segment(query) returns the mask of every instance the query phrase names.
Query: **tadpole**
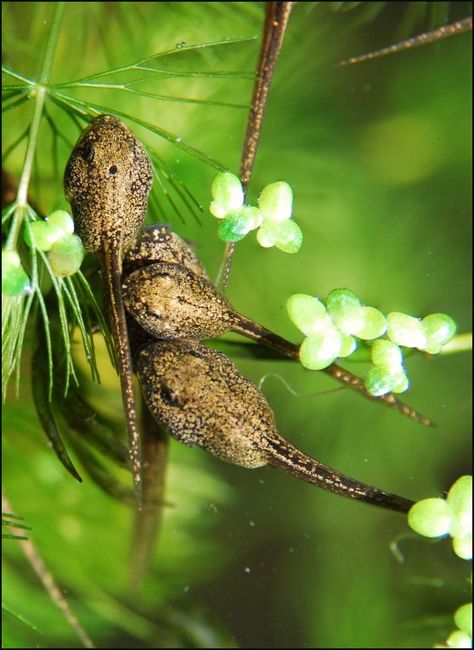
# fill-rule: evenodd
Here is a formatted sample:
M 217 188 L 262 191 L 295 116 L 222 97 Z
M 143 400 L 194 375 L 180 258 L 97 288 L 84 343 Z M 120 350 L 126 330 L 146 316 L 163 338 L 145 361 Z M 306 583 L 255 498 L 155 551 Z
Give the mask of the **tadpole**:
M 130 457 L 137 502 L 141 503 L 142 486 L 141 467 L 141 449 L 133 384 L 133 375 L 129 341 L 121 290 L 122 259 L 125 251 L 135 240 L 146 214 L 148 198 L 152 183 L 152 166 L 144 148 L 134 135 L 121 121 L 110 115 L 101 115 L 94 119 L 80 137 L 67 163 L 64 179 L 65 192 L 72 208 L 76 230 L 87 250 L 100 256 L 116 356 L 130 450 Z
M 407 512 L 414 502 L 348 477 L 301 452 L 278 433 L 273 412 L 257 386 L 240 374 L 237 368 L 224 354 L 196 342 L 184 341 L 163 341 L 150 344 L 139 353 L 137 364 L 137 371 L 146 403 L 156 420 L 176 439 L 189 446 L 198 446 L 224 461 L 248 468 L 256 468 L 269 465 L 282 469 L 298 478 L 322 488 L 348 497 L 401 512 Z

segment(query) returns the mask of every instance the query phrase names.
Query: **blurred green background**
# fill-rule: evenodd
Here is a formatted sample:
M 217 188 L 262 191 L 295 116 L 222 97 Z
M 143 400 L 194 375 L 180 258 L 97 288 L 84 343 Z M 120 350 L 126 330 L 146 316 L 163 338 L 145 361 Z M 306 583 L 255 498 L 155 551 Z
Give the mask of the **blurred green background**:
M 4 410 L 4 489 L 15 509 L 33 529 L 31 535 L 93 641 L 100 647 L 427 647 L 443 642 L 453 627 L 452 612 L 468 599 L 467 564 L 453 555 L 448 541 L 432 542 L 410 535 L 404 517 L 321 491 L 273 469 L 243 470 L 172 441 L 167 476 L 167 508 L 153 566 L 141 595 L 130 596 L 125 582 L 132 519 L 130 509 L 104 495 L 89 479 L 78 485 L 56 460 L 36 419 L 29 386 L 32 328 L 25 349 L 20 400 L 11 395 Z M 367 304 L 420 316 L 441 310 L 456 318 L 461 332 L 471 330 L 471 33 L 358 65 L 337 68 L 340 61 L 469 15 L 471 3 L 325 3 L 298 3 L 293 10 L 271 92 L 249 198 L 252 204 L 265 184 L 285 179 L 294 189 L 294 217 L 305 233 L 303 249 L 295 256 L 258 248 L 253 235 L 238 244 L 228 294 L 236 309 L 295 342 L 301 339 L 285 313 L 285 301 L 295 291 L 324 297 L 332 288 L 349 287 Z M 306 397 L 338 386 L 322 373 L 306 371 L 291 362 L 234 358 L 242 372 L 257 383 L 267 374 L 278 374 L 299 396 L 292 395 L 281 381 L 269 377 L 262 388 L 274 410 L 280 432 L 304 451 L 351 476 L 414 499 L 442 495 L 457 477 L 470 472 L 471 378 L 468 353 L 428 359 L 416 354 L 406 362 L 413 386 L 403 400 L 438 423 L 429 430 L 348 390 Z M 67 3 L 51 82 L 64 82 L 137 61 L 156 52 L 234 37 L 257 37 L 239 44 L 204 49 L 159 60 L 171 71 L 254 71 L 258 57 L 264 13 L 263 3 L 78 3 Z M 246 109 L 159 101 L 112 90 L 71 90 L 76 97 L 120 110 L 167 129 L 237 173 L 247 118 Z M 33 574 L 14 540 L 4 542 L 4 603 L 37 626 L 36 633 L 9 614 L 4 614 L 4 647 L 75 647 L 80 644 Z M 184 224 L 162 199 L 166 220 L 184 237 L 194 243 L 212 278 L 216 275 L 224 249 L 207 208 L 215 170 L 141 128 L 132 127 L 144 142 L 154 147 L 205 208 L 199 225 L 183 208 Z M 39 55 L 55 3 L 3 3 L 5 63 L 22 74 L 36 76 Z M 172 76 L 144 85 L 148 91 L 181 97 L 249 104 L 253 80 L 223 76 Z M 47 127 L 43 122 L 31 196 L 42 212 L 67 205 L 62 192 L 62 173 L 70 148 L 59 142 L 60 174 L 55 173 Z M 103 352 L 103 386 L 86 386 L 96 407 L 117 413 L 121 407 L 117 381 Z M 32 116 L 29 102 L 4 116 L 4 149 L 24 131 Z M 48 104 L 51 116 L 74 143 L 78 133 L 64 114 Z M 6 170 L 19 178 L 25 149 L 20 147 L 6 160 Z M 390 549 L 398 539 L 405 562 L 401 564 Z M 360 363 L 345 366 L 360 376 L 367 368 Z M 152 204 L 150 222 L 164 219 Z

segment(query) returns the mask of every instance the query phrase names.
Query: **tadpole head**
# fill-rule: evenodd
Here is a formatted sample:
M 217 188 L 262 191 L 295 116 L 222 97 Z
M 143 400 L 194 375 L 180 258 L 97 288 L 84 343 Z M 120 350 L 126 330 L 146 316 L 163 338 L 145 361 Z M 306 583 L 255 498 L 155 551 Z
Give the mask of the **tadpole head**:
M 127 126 L 111 115 L 100 115 L 92 121 L 82 134 L 72 152 L 65 169 L 64 182 L 65 194 L 71 204 L 77 231 L 88 251 L 99 252 L 112 244 L 124 248 L 133 242 L 146 214 L 148 198 L 152 183 L 152 165 L 144 148 Z
M 264 441 L 268 435 L 274 434 L 275 428 L 274 416 L 263 395 L 254 384 L 241 375 L 233 363 L 223 354 L 197 343 L 182 341 L 152 343 L 140 352 L 137 363 L 137 371 L 145 400 L 153 416 L 173 437 L 190 446 L 200 446 L 212 454 L 228 462 L 250 468 L 259 467 L 267 463 Z
M 183 339 L 203 339 L 219 336 L 230 330 L 233 322 L 233 310 L 227 300 L 218 293 L 213 284 L 204 277 L 196 274 L 179 264 L 161 262 L 155 263 L 135 271 L 126 278 L 122 286 L 123 305 L 141 327 L 155 338 L 166 340 Z
M 128 250 L 123 262 L 124 277 L 136 270 L 158 262 L 163 262 L 177 264 L 183 266 L 194 274 L 207 278 L 207 273 L 192 247 L 178 235 L 166 224 L 155 224 L 142 229 L 135 245 Z

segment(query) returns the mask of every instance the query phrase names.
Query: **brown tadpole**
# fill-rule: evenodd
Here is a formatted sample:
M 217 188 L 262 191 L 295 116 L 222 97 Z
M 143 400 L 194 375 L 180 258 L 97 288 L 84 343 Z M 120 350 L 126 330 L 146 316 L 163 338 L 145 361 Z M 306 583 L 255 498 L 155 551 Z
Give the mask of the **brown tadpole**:
M 204 339 L 219 336 L 230 331 L 240 334 L 276 351 L 282 356 L 291 359 L 299 360 L 299 347 L 233 309 L 232 304 L 217 291 L 216 287 L 201 273 L 196 273 L 193 267 L 183 265 L 173 262 L 169 254 L 166 259 L 172 261 L 160 261 L 135 270 L 126 277 L 122 285 L 124 305 L 133 318 L 150 336 L 162 340 L 191 339 Z M 412 408 L 400 402 L 391 394 L 375 397 L 368 392 L 362 379 L 335 364 L 323 370 L 338 381 L 369 399 L 381 402 L 415 421 L 425 425 L 431 424 L 430 420 Z M 155 258 L 159 258 L 159 253 L 155 250 Z
M 179 264 L 163 262 L 158 262 L 132 272 L 124 281 L 122 287 L 123 302 L 127 310 L 141 327 L 154 337 L 163 340 L 190 339 L 205 339 L 221 335 L 231 330 L 234 318 L 231 304 L 218 293 L 213 284 L 204 277 Z
M 407 512 L 414 502 L 348 477 L 301 452 L 278 433 L 273 412 L 260 390 L 240 373 L 234 364 L 224 354 L 195 342 L 183 341 L 153 343 L 140 352 L 137 363 L 137 370 L 145 400 L 154 418 L 176 439 L 189 446 L 198 446 L 224 461 L 248 468 L 256 468 L 268 465 L 282 469 L 302 480 L 338 494 L 400 512 Z
M 186 268 L 195 274 L 207 278 L 206 270 L 190 245 L 177 234 L 166 224 L 154 224 L 149 226 L 142 228 L 136 242 L 127 252 L 123 260 L 123 276 L 126 277 L 136 270 L 158 262 L 178 264 Z
M 119 120 L 109 115 L 100 115 L 92 121 L 81 135 L 70 156 L 65 171 L 64 182 L 65 192 L 72 208 L 76 230 L 87 250 L 100 256 L 106 288 L 106 293 L 121 389 L 130 449 L 130 457 L 137 502 L 141 503 L 142 486 L 141 467 L 141 445 L 137 422 L 137 412 L 133 384 L 133 375 L 129 341 L 121 290 L 122 261 L 125 250 L 134 243 L 147 211 L 148 197 L 152 184 L 152 166 L 145 149 L 130 130 Z

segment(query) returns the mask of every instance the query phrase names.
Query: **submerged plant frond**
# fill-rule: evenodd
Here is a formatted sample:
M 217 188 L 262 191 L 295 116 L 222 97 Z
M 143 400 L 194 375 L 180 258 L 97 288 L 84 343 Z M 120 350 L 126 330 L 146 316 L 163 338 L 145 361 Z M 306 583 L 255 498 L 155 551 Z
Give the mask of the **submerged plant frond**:
M 53 96 L 60 102 L 67 104 L 74 109 L 83 109 L 86 114 L 90 114 L 94 116 L 104 113 L 110 112 L 116 116 L 130 121 L 147 129 L 150 133 L 155 134 L 173 144 L 187 153 L 193 156 L 200 161 L 220 171 L 227 170 L 224 166 L 210 156 L 194 147 L 183 142 L 181 138 L 149 122 L 140 119 L 131 114 L 121 111 L 105 106 L 77 99 L 59 92 L 55 91 Z
M 2 65 L 2 73 L 13 78 L 23 82 L 26 86 L 33 86 L 35 83 L 35 81 L 26 77 L 26 76 L 22 75 L 16 71 L 12 70 L 7 66 Z
M 98 322 L 111 353 L 112 345 L 109 331 L 101 309 L 94 296 L 86 279 L 80 272 L 69 278 L 60 278 L 55 275 L 44 252 L 33 246 L 29 251 L 30 286 L 27 295 L 15 296 L 4 296 L 2 314 L 2 330 L 3 334 L 2 347 L 4 362 L 2 366 L 2 391 L 4 400 L 10 377 L 16 372 L 17 395 L 19 391 L 20 379 L 20 369 L 24 338 L 31 310 L 39 313 L 43 322 L 45 351 L 48 359 L 48 385 L 49 397 L 51 401 L 54 378 L 54 368 L 52 351 L 51 316 L 57 313 L 60 324 L 59 333 L 63 342 L 65 371 L 63 387 L 64 393 L 68 391 L 71 378 L 77 383 L 74 360 L 72 354 L 72 337 L 74 329 L 78 327 L 92 377 L 95 381 L 100 381 L 93 343 L 91 317 Z M 31 223 L 39 218 L 32 209 L 28 207 L 25 219 L 25 232 L 29 229 Z M 53 306 L 50 299 L 46 299 L 44 292 L 52 287 L 56 299 Z M 12 216 L 16 207 L 10 207 L 3 216 L 5 220 Z
M 21 623 L 23 625 L 33 631 L 38 633 L 41 631 L 22 615 L 14 611 L 2 602 L 2 611 Z
M 202 105 L 243 109 L 248 109 L 250 105 L 219 101 L 215 100 L 199 99 L 158 94 L 132 88 L 132 83 L 126 83 L 122 84 L 81 84 L 81 87 L 86 88 L 90 88 L 110 90 L 119 90 L 127 92 L 133 95 L 140 96 L 160 101 L 182 103 Z
M 203 207 L 194 196 L 189 189 L 169 168 L 160 156 L 153 150 L 149 152 L 153 163 L 155 177 L 159 185 L 160 189 L 163 193 L 171 208 L 184 224 L 185 220 L 182 213 L 170 192 L 167 186 L 174 191 L 178 198 L 184 205 L 199 225 L 201 225 L 200 214 L 204 211 Z M 151 199 L 156 199 L 156 192 L 152 192 Z
M 107 70 L 84 77 L 76 81 L 60 84 L 56 87 L 73 87 L 92 81 L 116 74 L 136 70 L 158 72 L 165 75 L 176 76 L 207 77 L 238 77 L 248 79 L 254 76 L 254 72 L 228 71 L 193 71 L 189 72 L 171 71 L 164 69 L 160 69 L 147 65 L 160 58 L 186 54 L 186 53 L 215 47 L 238 44 L 255 40 L 255 37 L 243 37 L 239 38 L 231 38 L 218 41 L 187 46 L 188 45 L 181 45 L 176 48 L 157 53 L 127 65 Z
M 11 513 L 6 512 L 2 512 L 2 527 L 11 528 L 22 530 L 31 530 L 31 526 L 24 523 L 24 518 L 18 515 Z M 2 539 L 25 540 L 29 538 L 25 535 L 21 534 L 20 535 L 2 531 Z
M 29 539 L 23 539 L 20 547 L 32 569 L 40 580 L 49 596 L 59 609 L 69 625 L 72 628 L 84 647 L 93 648 L 94 644 L 74 613 L 71 608 L 63 592 L 59 587 L 53 575 L 33 542 Z M 10 508 L 9 501 L 3 493 L 2 498 L 2 507 Z M 24 528 L 24 526 L 18 526 L 12 523 L 12 527 L 17 528 Z

